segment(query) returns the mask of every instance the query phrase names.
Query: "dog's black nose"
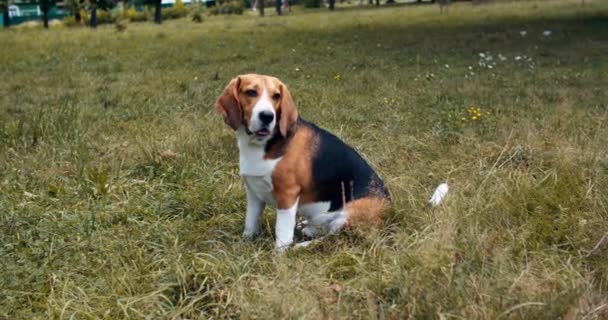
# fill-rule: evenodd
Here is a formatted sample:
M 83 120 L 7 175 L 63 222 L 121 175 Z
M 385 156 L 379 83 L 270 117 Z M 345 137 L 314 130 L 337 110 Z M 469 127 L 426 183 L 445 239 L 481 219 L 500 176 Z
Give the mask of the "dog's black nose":
M 263 111 L 259 113 L 259 117 L 261 121 L 264 125 L 267 125 L 271 123 L 274 119 L 274 113 L 272 112 L 267 111 Z

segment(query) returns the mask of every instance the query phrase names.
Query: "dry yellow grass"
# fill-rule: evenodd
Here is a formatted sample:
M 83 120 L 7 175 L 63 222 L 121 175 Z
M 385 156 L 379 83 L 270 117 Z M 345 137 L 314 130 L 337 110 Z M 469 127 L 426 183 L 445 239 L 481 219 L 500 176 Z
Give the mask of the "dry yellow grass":
M 227 318 L 331 318 L 600 319 L 608 317 L 608 196 L 608 131 L 606 122 L 608 115 L 608 5 L 602 1 L 545 1 L 474 5 L 462 2 L 452 6 L 448 15 L 439 15 L 437 6 L 405 6 L 377 9 L 346 8 L 335 12 L 295 10 L 295 15 L 280 17 L 208 17 L 201 25 L 182 19 L 161 25 L 131 24 L 121 33 L 110 26 L 97 29 L 16 29 L 0 31 L 0 191 L 0 319 Z M 272 248 L 273 212 L 266 211 L 261 238 L 251 243 L 241 239 L 246 198 L 238 176 L 235 140 L 211 106 L 227 79 L 244 72 L 272 73 L 289 85 L 302 116 L 334 132 L 362 153 L 385 179 L 395 200 L 383 228 L 336 235 L 313 247 L 277 256 Z M 451 190 L 446 202 L 432 211 L 424 205 L 435 186 L 448 179 Z M 472 121 L 470 106 L 490 113 Z

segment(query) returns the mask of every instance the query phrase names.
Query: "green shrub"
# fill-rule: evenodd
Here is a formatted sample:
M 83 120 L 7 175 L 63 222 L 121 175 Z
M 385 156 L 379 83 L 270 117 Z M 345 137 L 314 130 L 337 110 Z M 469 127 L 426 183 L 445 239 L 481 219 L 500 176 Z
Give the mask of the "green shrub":
M 114 25 L 115 25 L 115 27 L 118 32 L 122 32 L 126 30 L 127 26 L 128 20 L 124 18 L 119 18 L 121 19 L 117 19 Z
M 64 26 L 69 27 L 73 27 L 78 25 L 74 16 L 68 15 L 70 16 L 67 16 L 63 17 L 62 21 Z
M 163 20 L 174 19 L 179 18 L 180 16 L 179 12 L 178 12 L 173 8 L 166 8 L 161 11 Z
M 184 4 L 181 0 L 176 0 L 173 6 L 162 10 L 162 15 L 163 19 L 175 19 L 185 17 L 189 14 L 188 13 L 187 9 Z
M 100 24 L 107 24 L 114 23 L 117 19 L 117 14 L 103 10 L 97 10 L 97 23 Z
M 202 23 L 203 21 L 203 9 L 199 6 L 195 6 L 191 11 L 190 16 L 191 14 L 192 21 L 198 23 Z
M 218 6 L 213 7 L 210 12 L 210 13 L 214 15 L 223 14 L 242 14 L 244 10 L 244 5 L 242 1 L 237 0 L 235 1 L 229 1 L 225 2 Z
M 89 16 L 87 11 L 83 10 L 81 10 L 80 13 L 83 25 L 89 25 Z
M 124 19 L 124 14 L 119 11 L 109 11 L 98 9 L 97 12 L 97 25 L 104 24 L 109 24 L 114 23 L 121 19 Z M 81 9 L 80 13 L 81 17 L 81 23 L 84 25 L 89 25 L 90 21 L 90 13 Z M 65 26 L 73 26 L 77 25 L 74 16 L 67 16 L 62 19 Z
M 145 10 L 144 11 L 140 11 L 132 10 L 136 12 L 132 13 L 129 13 L 129 21 L 134 22 L 144 22 L 150 20 L 151 20 L 150 17 L 149 13 Z
M 149 20 L 149 15 L 145 12 L 137 12 L 137 13 L 130 17 L 129 20 L 129 21 L 134 22 L 144 22 Z
M 302 0 L 302 2 L 305 8 L 320 8 L 321 4 L 321 1 L 319 0 Z
M 176 0 L 172 8 L 179 12 L 183 12 L 185 17 L 185 13 L 187 12 L 187 9 L 185 5 L 182 0 Z
M 148 10 L 144 7 L 143 11 L 138 11 L 135 7 L 131 6 L 128 7 L 120 11 L 118 18 L 123 20 L 127 20 L 130 22 L 144 22 L 150 20 L 150 15 Z
M 131 20 L 131 17 L 135 16 L 138 12 L 133 6 L 128 6 L 130 7 L 123 8 L 123 13 L 122 11 L 123 18 L 125 18 L 129 20 Z

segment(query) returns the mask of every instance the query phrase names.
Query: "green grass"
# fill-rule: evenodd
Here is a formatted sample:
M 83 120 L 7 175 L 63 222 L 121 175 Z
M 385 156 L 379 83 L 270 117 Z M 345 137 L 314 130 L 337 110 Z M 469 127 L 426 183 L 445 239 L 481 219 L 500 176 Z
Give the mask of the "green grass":
M 608 243 L 600 240 L 608 231 L 608 2 L 563 0 L 480 5 L 458 3 L 442 16 L 436 6 L 404 6 L 375 9 L 344 8 L 335 12 L 297 10 L 292 16 L 258 18 L 252 15 L 207 18 L 201 25 L 182 19 L 161 25 L 131 24 L 121 34 L 109 25 L 96 30 L 53 27 L 49 30 L 17 28 L 0 32 L 0 309 L 0 319 L 178 318 L 334 318 L 599 319 L 608 317 Z M 303 117 L 332 131 L 354 147 L 376 168 L 391 190 L 394 203 L 382 228 L 339 233 L 316 246 L 278 256 L 272 248 L 274 212 L 266 210 L 261 237 L 252 243 L 241 239 L 246 201 L 238 170 L 235 138 L 211 106 L 229 79 L 247 71 L 275 75 L 288 84 Z M 447 179 L 451 188 L 447 202 L 434 210 L 424 204 L 436 186 Z M 489 53 L 497 64 L 491 69 L 479 67 L 480 53 Z M 481 108 L 481 119 L 471 120 L 468 107 Z

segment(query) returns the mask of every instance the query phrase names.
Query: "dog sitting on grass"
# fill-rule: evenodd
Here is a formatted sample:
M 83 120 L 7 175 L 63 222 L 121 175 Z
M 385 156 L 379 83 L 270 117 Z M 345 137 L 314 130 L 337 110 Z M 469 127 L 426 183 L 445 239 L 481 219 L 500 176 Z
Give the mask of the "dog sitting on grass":
M 246 187 L 247 197 L 247 206 L 245 226 L 243 234 L 244 238 L 252 238 L 259 232 L 261 215 L 266 204 L 277 208 L 275 248 L 280 251 L 292 246 L 297 212 L 307 220 L 307 226 L 301 230 L 305 236 L 313 238 L 323 233 L 333 233 L 345 226 L 353 226 L 361 224 L 376 224 L 380 222 L 384 210 L 391 200 L 382 180 L 358 153 L 332 134 L 299 117 L 298 112 L 287 86 L 275 77 L 248 73 L 232 79 L 215 103 L 215 108 L 224 118 L 225 123 L 235 131 L 239 153 L 239 168 Z

